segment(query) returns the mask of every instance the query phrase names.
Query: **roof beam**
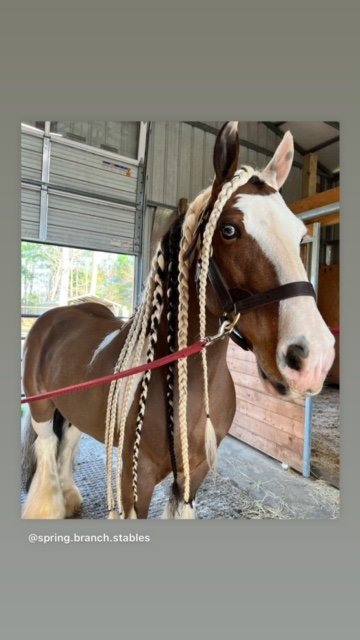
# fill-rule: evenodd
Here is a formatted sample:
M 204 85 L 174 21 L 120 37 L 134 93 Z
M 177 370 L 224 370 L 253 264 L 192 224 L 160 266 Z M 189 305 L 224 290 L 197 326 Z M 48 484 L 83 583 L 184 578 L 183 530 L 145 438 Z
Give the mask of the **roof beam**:
M 335 121 L 333 122 L 328 121 L 324 121 L 324 123 L 328 125 L 337 130 L 340 130 L 340 123 Z
M 314 153 L 331 145 L 339 141 L 340 137 L 338 136 L 335 137 L 329 140 L 319 144 L 311 148 L 306 152 L 308 153 Z
M 274 155 L 274 151 L 261 146 L 241 138 L 240 144 L 241 146 L 262 154 L 266 156 L 271 157 Z M 206 132 L 216 135 L 219 133 L 219 129 L 216 128 L 201 122 L 193 121 L 183 121 L 187 124 L 200 129 Z M 298 161 L 294 160 L 293 165 L 301 169 L 302 167 L 302 163 Z

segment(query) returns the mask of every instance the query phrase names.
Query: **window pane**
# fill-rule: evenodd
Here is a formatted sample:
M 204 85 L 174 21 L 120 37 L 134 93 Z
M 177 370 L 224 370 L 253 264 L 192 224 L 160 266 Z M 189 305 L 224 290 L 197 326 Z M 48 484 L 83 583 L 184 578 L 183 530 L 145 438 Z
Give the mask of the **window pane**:
M 133 308 L 134 278 L 134 257 L 128 255 L 108 253 L 27 242 L 22 242 L 22 315 L 30 317 L 37 316 L 49 309 L 61 305 L 74 304 L 87 301 L 97 301 L 107 305 L 116 315 L 126 318 L 132 314 Z

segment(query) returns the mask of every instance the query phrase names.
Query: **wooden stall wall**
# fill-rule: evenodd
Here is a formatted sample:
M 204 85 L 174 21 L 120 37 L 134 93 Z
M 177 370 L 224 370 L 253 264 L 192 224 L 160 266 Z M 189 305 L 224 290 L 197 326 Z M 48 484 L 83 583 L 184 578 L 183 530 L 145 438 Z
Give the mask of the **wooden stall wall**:
M 304 423 L 304 416 L 305 406 L 303 401 L 291 402 L 279 397 L 274 397 L 265 392 L 258 373 L 255 356 L 251 352 L 243 350 L 230 341 L 227 357 L 228 364 L 235 386 L 237 405 L 235 417 L 229 433 L 235 437 L 302 473 L 303 469 Z
M 340 264 L 324 265 L 320 265 L 319 274 L 318 307 L 324 319 L 328 326 L 334 329 L 339 329 L 340 324 L 339 309 L 339 286 Z M 340 385 L 339 368 L 339 361 L 340 339 L 340 335 L 335 335 L 336 342 L 335 347 L 335 358 L 334 363 L 327 377 L 327 383 Z

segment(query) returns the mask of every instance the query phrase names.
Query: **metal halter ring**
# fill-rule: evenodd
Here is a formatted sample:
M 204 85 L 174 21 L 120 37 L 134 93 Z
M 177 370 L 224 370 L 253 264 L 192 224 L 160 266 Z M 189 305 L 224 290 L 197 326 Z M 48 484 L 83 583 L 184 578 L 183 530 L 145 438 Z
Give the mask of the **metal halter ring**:
M 239 320 L 241 315 L 240 311 L 239 313 L 237 313 L 235 317 L 231 322 L 227 320 L 222 324 L 222 327 L 225 323 L 224 331 L 226 334 L 230 334 L 235 327 Z

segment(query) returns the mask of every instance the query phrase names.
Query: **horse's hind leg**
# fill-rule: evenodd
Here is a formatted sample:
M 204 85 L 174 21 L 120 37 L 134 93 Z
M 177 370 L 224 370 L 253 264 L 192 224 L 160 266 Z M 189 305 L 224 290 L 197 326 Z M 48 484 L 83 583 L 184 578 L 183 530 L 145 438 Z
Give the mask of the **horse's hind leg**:
M 71 517 L 74 513 L 80 509 L 82 502 L 82 497 L 73 480 L 72 474 L 73 470 L 73 462 L 76 449 L 82 433 L 73 425 L 65 425 L 60 443 L 58 459 L 58 470 L 61 489 L 63 493 L 65 504 L 66 517 Z
M 25 519 L 61 519 L 65 517 L 65 502 L 61 488 L 57 465 L 58 438 L 53 429 L 53 419 L 39 423 L 31 417 L 31 424 L 37 435 L 34 445 L 36 460 L 36 469 L 29 490 L 22 516 Z

